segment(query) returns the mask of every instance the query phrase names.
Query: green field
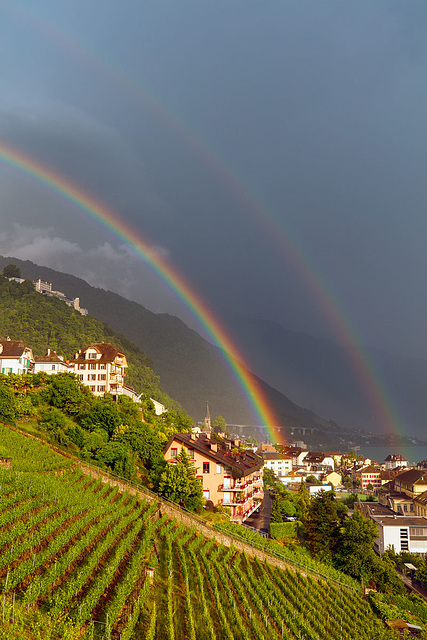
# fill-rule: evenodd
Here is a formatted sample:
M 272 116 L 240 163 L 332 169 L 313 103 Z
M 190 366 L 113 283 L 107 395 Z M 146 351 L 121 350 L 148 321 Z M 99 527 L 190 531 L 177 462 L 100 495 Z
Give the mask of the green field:
M 0 638 L 109 638 L 120 640 L 143 638 L 165 640 L 279 639 L 332 640 L 377 640 L 396 637 L 373 613 L 369 605 L 355 590 L 291 570 L 282 570 L 204 537 L 195 527 L 191 529 L 159 515 L 158 504 L 135 497 L 83 474 L 75 463 L 54 452 L 45 444 L 0 426 L 2 447 L 12 458 L 12 469 L 0 468 L 0 601 L 3 605 L 3 616 L 0 608 Z

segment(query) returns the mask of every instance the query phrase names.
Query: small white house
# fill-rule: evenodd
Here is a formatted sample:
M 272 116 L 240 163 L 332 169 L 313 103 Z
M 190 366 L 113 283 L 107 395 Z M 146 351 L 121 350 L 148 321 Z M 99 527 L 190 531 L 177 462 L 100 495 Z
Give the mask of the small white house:
M 264 461 L 263 469 L 269 469 L 275 473 L 279 478 L 286 477 L 291 470 L 292 472 L 292 458 L 288 455 L 275 451 L 273 452 L 267 451 L 261 454 Z
M 385 462 L 385 466 L 386 470 L 390 470 L 394 469 L 398 467 L 408 467 L 408 461 L 402 455 L 398 454 L 391 454 L 386 457 Z
M 54 350 L 48 349 L 46 354 L 42 356 L 35 356 L 34 361 L 34 373 L 38 373 L 43 372 L 52 375 L 60 373 L 73 372 L 73 367 L 66 362 L 64 360 L 62 356 L 58 356 Z
M 32 368 L 34 360 L 32 350 L 22 341 L 11 340 L 8 338 L 5 340 L 0 340 L 0 371 L 4 374 L 22 374 L 29 373 Z

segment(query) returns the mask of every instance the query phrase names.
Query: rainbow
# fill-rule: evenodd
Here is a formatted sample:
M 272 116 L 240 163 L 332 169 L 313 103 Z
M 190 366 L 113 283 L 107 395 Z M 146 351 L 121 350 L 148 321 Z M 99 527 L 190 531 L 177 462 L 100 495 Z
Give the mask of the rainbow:
M 69 53 L 87 67 L 89 63 L 96 73 L 105 75 L 120 86 L 122 90 L 136 98 L 180 138 L 217 178 L 239 202 L 246 205 L 245 214 L 249 216 L 268 233 L 271 246 L 277 246 L 312 296 L 321 312 L 342 344 L 346 345 L 352 367 L 362 388 L 385 432 L 402 433 L 402 423 L 392 399 L 382 380 L 374 362 L 357 331 L 316 267 L 304 253 L 290 234 L 255 194 L 242 177 L 221 158 L 217 151 L 213 150 L 200 134 L 193 131 L 188 124 L 181 120 L 151 92 L 139 84 L 112 61 L 100 56 L 87 44 L 77 40 L 44 16 L 28 7 L 6 1 L 7 8 L 21 20 L 26 21 L 31 29 L 37 28 L 42 35 Z M 225 344 L 231 344 L 228 337 Z
M 278 421 L 257 381 L 249 372 L 241 353 L 237 349 L 225 329 L 206 304 L 177 270 L 163 257 L 154 252 L 146 239 L 110 209 L 64 177 L 23 152 L 17 150 L 4 142 L 0 142 L 0 160 L 39 182 L 79 208 L 110 231 L 130 248 L 134 254 L 149 264 L 153 270 L 183 302 L 198 321 L 205 332 L 221 350 L 228 365 L 249 401 L 258 419 L 270 438 L 276 442 L 281 433 L 277 431 Z

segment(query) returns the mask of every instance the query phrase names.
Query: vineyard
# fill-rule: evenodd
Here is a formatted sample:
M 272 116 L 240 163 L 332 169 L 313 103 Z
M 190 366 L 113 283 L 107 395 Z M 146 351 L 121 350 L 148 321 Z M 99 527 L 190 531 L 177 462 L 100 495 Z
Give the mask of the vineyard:
M 368 603 L 353 590 L 290 570 L 283 571 L 205 537 L 195 527 L 191 529 L 161 515 L 158 504 L 120 492 L 116 488 L 85 475 L 69 460 L 52 451 L 47 445 L 0 426 L 2 447 L 12 459 L 12 469 L 0 468 L 0 621 L 0 637 L 13 637 L 13 627 L 19 624 L 29 632 L 41 623 L 35 612 L 47 619 L 45 635 L 37 633 L 26 637 L 61 638 L 109 638 L 116 640 L 139 638 L 173 640 L 301 639 L 310 640 L 378 640 L 397 637 L 374 615 Z

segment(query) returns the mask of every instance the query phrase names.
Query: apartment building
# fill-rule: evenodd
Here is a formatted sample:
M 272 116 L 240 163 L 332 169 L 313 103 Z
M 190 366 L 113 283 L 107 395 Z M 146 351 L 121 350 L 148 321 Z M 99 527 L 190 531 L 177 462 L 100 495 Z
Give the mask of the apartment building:
M 85 385 L 87 385 L 94 395 L 100 396 L 110 392 L 116 400 L 123 391 L 125 372 L 128 366 L 125 354 L 110 343 L 103 343 L 94 343 L 78 351 L 71 362 L 74 372 Z
M 164 453 L 167 463 L 174 464 L 181 449 L 185 450 L 194 464 L 196 471 L 196 475 L 202 484 L 204 499 L 212 501 L 214 505 L 224 505 L 230 509 L 232 521 L 244 522 L 259 505 L 263 497 L 263 459 L 253 452 L 239 449 L 240 442 L 236 440 L 229 440 L 203 433 L 178 433 L 173 435 L 165 446 Z

